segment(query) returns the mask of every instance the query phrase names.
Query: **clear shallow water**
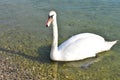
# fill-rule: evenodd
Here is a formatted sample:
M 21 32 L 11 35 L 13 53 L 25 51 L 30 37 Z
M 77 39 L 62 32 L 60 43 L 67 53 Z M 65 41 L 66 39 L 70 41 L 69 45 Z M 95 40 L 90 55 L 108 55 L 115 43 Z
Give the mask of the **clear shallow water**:
M 104 37 L 108 40 L 116 40 L 116 39 L 120 40 L 120 1 L 118 0 L 73 0 L 69 0 L 63 1 L 65 0 L 58 1 L 50 0 L 48 1 L 42 0 L 0 0 L 0 31 L 1 41 L 0 46 L 3 47 L 6 42 L 11 47 L 15 47 L 15 44 L 19 44 L 19 43 L 15 42 L 20 39 L 21 41 L 26 42 L 26 44 L 25 48 L 28 54 L 32 55 L 31 50 L 32 52 L 33 48 L 37 48 L 40 47 L 38 51 L 40 55 L 46 53 L 47 53 L 47 56 L 44 55 L 46 60 L 44 61 L 48 60 L 47 62 L 49 62 L 49 54 L 50 47 L 43 48 L 43 47 L 48 46 L 50 46 L 52 39 L 52 30 L 51 28 L 47 28 L 45 27 L 45 23 L 47 19 L 48 14 L 50 10 L 55 10 L 58 14 L 59 35 L 59 43 L 63 42 L 64 40 L 73 35 L 76 34 L 84 32 L 90 32 L 98 34 Z M 104 57 L 100 57 L 101 61 L 96 64 L 93 65 L 89 70 L 85 71 L 80 69 L 78 64 L 82 63 L 82 61 L 67 63 L 59 63 L 59 65 L 58 76 L 59 79 L 65 78 L 65 79 L 69 78 L 72 79 L 70 76 L 72 72 L 72 77 L 73 77 L 77 76 L 73 73 L 78 73 L 79 79 L 80 75 L 82 80 L 83 79 L 87 80 L 88 77 L 92 79 L 91 77 L 93 76 L 89 74 L 98 70 L 102 70 L 107 73 L 106 74 L 107 77 L 104 79 L 109 79 L 109 78 L 112 74 L 108 75 L 109 72 L 113 72 L 113 76 L 117 73 L 116 79 L 118 78 L 119 74 L 119 70 L 116 70 L 120 67 L 119 60 L 120 52 L 119 47 L 120 49 L 119 41 L 117 45 L 113 47 L 112 51 L 108 52 L 109 54 L 101 55 Z M 97 77 L 101 79 L 103 79 L 100 75 L 99 73 L 98 75 L 92 74 L 96 76 L 93 79 L 97 79 Z M 107 60 L 110 66 L 109 68 L 106 63 Z M 104 69 L 107 65 L 108 68 Z M 114 74 L 114 71 L 118 71 L 117 72 Z M 97 68 L 98 66 L 96 65 L 99 65 L 99 69 Z M 100 74 L 104 72 L 100 71 Z M 20 49 L 17 49 L 23 51 L 21 52 L 25 52 Z M 10 36 L 12 38 L 7 38 Z M 44 63 L 42 64 L 46 64 L 48 63 Z M 85 77 L 83 76 L 85 73 Z M 18 37 L 21 36 L 23 37 Z M 43 50 L 40 49 L 42 48 Z M 40 60 L 42 59 L 41 57 Z M 113 65 L 111 64 L 114 63 Z M 115 67 L 116 69 L 113 68 Z M 113 79 L 115 78 L 110 78 Z

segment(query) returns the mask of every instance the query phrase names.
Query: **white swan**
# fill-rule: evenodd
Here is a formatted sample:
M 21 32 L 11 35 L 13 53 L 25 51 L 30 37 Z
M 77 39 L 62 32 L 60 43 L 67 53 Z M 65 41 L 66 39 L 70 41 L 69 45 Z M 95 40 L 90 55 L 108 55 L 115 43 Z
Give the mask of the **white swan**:
M 48 14 L 48 19 L 46 25 L 46 27 L 49 27 L 52 22 L 53 26 L 53 40 L 50 56 L 51 59 L 55 61 L 70 61 L 81 60 L 87 58 L 96 56 L 97 53 L 104 51 L 110 50 L 110 49 L 117 41 L 118 40 L 114 41 L 108 42 L 104 40 L 104 38 L 98 35 L 91 33 L 84 33 L 78 34 L 74 36 L 73 36 L 69 39 L 64 42 L 58 47 L 58 34 L 57 19 L 57 15 L 55 11 L 50 11 L 49 16 Z

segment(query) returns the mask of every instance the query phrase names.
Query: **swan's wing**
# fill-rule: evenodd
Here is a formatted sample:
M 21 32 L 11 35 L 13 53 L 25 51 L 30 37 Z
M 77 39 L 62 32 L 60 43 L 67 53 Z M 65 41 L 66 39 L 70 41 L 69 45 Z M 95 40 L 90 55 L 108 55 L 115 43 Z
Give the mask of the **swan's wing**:
M 63 48 L 67 47 L 71 44 L 75 44 L 75 42 L 79 41 L 77 42 L 82 43 L 81 41 L 84 39 L 88 38 L 89 37 L 101 38 L 104 39 L 100 36 L 92 33 L 80 33 L 82 34 L 78 34 L 74 36 L 73 36 L 64 42 L 59 46 L 59 50 L 61 50 Z
M 72 37 L 60 45 L 58 49 L 61 55 L 62 55 L 66 58 L 65 59 L 69 58 L 67 59 L 83 59 L 88 57 L 95 56 L 95 54 L 98 50 L 99 52 L 101 48 L 104 44 L 104 38 L 103 38 L 100 36 L 89 33 L 85 33 L 83 34 L 79 34 Z

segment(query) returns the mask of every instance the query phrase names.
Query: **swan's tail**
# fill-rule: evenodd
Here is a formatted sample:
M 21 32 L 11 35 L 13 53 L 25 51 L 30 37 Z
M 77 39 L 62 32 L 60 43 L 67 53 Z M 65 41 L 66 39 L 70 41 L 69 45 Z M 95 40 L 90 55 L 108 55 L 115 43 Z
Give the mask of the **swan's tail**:
M 116 41 L 109 41 L 111 42 L 106 41 L 105 47 L 105 51 L 109 50 L 113 47 L 112 46 L 116 44 L 118 40 L 114 40 Z

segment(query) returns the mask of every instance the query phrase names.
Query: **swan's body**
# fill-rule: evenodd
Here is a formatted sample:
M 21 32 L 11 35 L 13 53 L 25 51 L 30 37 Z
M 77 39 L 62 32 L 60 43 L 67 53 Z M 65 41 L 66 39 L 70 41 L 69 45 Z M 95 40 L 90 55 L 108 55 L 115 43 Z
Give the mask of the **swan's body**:
M 55 61 L 70 61 L 81 60 L 87 58 L 96 56 L 97 53 L 104 51 L 110 50 L 113 45 L 117 42 L 117 40 L 115 41 L 108 42 L 104 40 L 104 38 L 98 35 L 91 33 L 84 33 L 78 34 L 74 36 L 73 36 L 69 39 L 64 42 L 58 47 L 58 35 L 57 20 L 56 18 L 57 16 L 55 11 L 50 11 L 48 20 L 46 25 L 47 27 L 50 26 L 51 23 L 53 23 L 53 42 L 50 55 L 50 58 Z

